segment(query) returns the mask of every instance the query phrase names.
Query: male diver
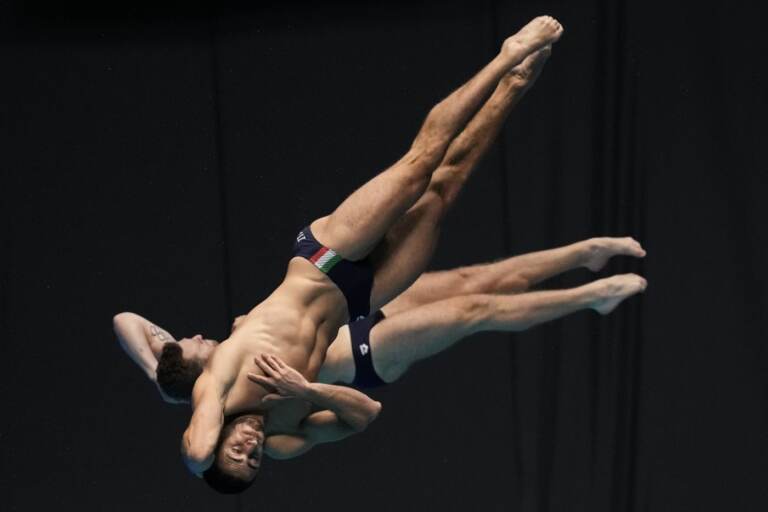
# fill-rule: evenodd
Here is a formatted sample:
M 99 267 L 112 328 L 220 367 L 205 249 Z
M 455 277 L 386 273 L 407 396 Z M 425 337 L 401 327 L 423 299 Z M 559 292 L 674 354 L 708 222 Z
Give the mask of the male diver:
M 296 456 L 318 443 L 334 441 L 364 429 L 377 415 L 381 405 L 353 388 L 315 382 L 329 346 L 343 324 L 363 318 L 385 305 L 411 285 L 424 269 L 435 247 L 441 222 L 472 169 L 444 161 L 455 144 L 454 158 L 473 149 L 463 132 L 489 133 L 499 129 L 477 112 L 490 94 L 486 107 L 505 103 L 499 98 L 508 95 L 503 82 L 510 82 L 516 66 L 527 63 L 529 74 L 536 74 L 563 29 L 552 17 L 544 16 L 533 19 L 519 32 L 505 41 L 499 54 L 473 78 L 431 109 L 410 149 L 399 161 L 354 192 L 332 214 L 316 220 L 299 233 L 285 278 L 278 288 L 245 316 L 231 336 L 211 353 L 192 390 L 193 415 L 182 441 L 182 455 L 189 469 L 221 492 L 241 491 L 251 483 L 260 465 L 262 452 L 279 459 Z M 219 449 L 224 427 L 228 432 L 238 428 L 247 439 L 244 453 L 247 471 L 237 471 L 228 455 Z M 287 400 L 274 392 L 292 383 L 295 399 Z M 484 117 L 499 115 L 488 111 Z

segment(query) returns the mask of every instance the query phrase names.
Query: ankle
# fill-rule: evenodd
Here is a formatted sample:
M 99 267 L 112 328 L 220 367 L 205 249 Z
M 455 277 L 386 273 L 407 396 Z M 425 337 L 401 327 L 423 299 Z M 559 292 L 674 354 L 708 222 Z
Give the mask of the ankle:
M 601 279 L 581 286 L 576 289 L 579 303 L 586 308 L 593 308 L 601 302 L 605 297 L 605 286 Z
M 574 243 L 569 246 L 573 252 L 575 262 L 575 266 L 582 267 L 586 267 L 592 256 L 593 257 L 598 248 L 597 244 L 594 241 L 594 239 L 588 239 L 580 241 Z

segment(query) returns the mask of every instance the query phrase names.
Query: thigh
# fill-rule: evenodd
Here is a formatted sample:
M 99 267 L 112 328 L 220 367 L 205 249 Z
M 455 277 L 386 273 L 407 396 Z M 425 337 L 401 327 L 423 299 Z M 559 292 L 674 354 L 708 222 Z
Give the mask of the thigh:
M 468 304 L 473 299 L 463 296 L 430 303 L 386 317 L 372 328 L 369 337 L 374 368 L 382 379 L 387 382 L 394 382 L 415 362 L 437 354 L 473 332 L 474 325 L 470 317 L 470 309 Z
M 371 295 L 371 310 L 380 309 L 411 286 L 426 268 L 435 250 L 439 236 L 443 210 L 441 197 L 428 191 L 392 228 L 372 253 L 370 257 L 374 270 L 374 280 Z
M 348 325 L 344 325 L 339 330 L 336 338 L 327 350 L 326 357 L 317 376 L 317 381 L 322 383 L 331 384 L 339 382 L 350 384 L 353 380 L 355 375 L 355 363 L 351 348 L 350 331 Z
M 427 159 L 406 154 L 401 160 L 360 187 L 339 205 L 332 214 L 312 222 L 311 229 L 319 242 L 332 249 L 346 259 L 355 261 L 365 258 L 373 249 L 392 226 L 421 196 L 429 182 L 432 169 Z
M 455 296 L 473 293 L 467 276 L 466 267 L 440 271 L 423 272 L 409 288 L 382 307 L 383 314 L 390 316 L 402 311 L 417 307 L 422 305 Z

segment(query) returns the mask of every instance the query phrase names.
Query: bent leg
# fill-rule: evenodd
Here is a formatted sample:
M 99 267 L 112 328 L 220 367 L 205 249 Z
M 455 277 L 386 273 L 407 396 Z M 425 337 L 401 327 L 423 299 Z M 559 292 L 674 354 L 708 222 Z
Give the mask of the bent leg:
M 482 294 L 458 296 L 432 303 L 385 318 L 370 331 L 370 341 L 373 364 L 379 376 L 386 382 L 394 382 L 415 362 L 440 353 L 467 336 L 480 331 L 522 331 L 542 323 L 585 309 L 593 309 L 603 314 L 611 312 L 621 301 L 645 289 L 646 283 L 642 277 L 632 274 L 625 274 L 599 280 L 574 289 L 532 292 L 515 295 L 492 295 Z
M 533 52 L 557 40 L 563 31 L 558 22 L 550 17 L 540 17 L 533 20 L 520 31 L 505 42 L 501 52 L 473 78 L 438 104 L 431 110 L 408 152 L 398 162 L 351 194 L 333 213 L 312 223 L 311 228 L 321 243 L 332 248 L 346 259 L 357 260 L 365 257 L 399 218 L 416 202 L 426 189 L 434 171 L 440 163 L 450 143 L 506 73 Z

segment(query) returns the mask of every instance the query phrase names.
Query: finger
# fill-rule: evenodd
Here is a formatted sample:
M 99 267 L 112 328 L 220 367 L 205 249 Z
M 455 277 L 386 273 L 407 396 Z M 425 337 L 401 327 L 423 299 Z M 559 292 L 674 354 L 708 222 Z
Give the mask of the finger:
M 268 365 L 265 364 L 260 357 L 261 356 L 256 356 L 254 359 L 255 364 L 266 374 L 270 373 Z
M 275 356 L 274 356 L 270 354 L 266 354 L 265 357 L 266 361 L 275 372 L 278 373 L 280 369 L 280 367 L 276 360 Z
M 274 368 L 279 371 L 285 371 L 287 367 L 287 365 L 280 359 L 276 356 L 272 355 L 270 355 L 270 360 Z
M 271 388 L 275 388 L 275 383 L 273 379 L 262 375 L 251 373 L 249 371 L 248 376 L 249 380 L 253 381 L 253 382 L 267 386 Z
M 247 375 L 248 379 L 252 381 L 257 383 L 261 383 L 261 379 L 265 378 L 263 377 L 265 376 L 261 375 L 249 372 Z
M 257 363 L 260 368 L 268 375 L 275 377 L 278 375 L 275 369 L 273 369 L 268 360 L 267 355 L 262 353 L 257 356 Z
M 278 368 L 282 369 L 286 368 L 287 365 L 278 357 L 273 355 L 271 357 L 274 363 Z

